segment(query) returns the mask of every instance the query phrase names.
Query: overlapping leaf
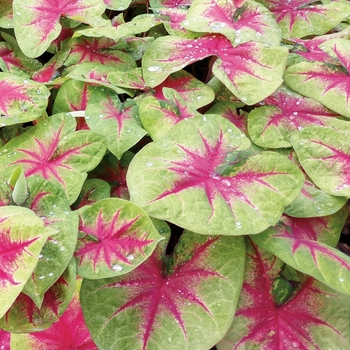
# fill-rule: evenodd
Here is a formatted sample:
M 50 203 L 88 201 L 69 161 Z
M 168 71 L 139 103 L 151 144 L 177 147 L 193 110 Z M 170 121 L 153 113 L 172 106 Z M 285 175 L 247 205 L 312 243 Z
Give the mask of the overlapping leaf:
M 5 178 L 10 176 L 16 167 L 22 165 L 26 176 L 39 175 L 46 179 L 59 184 L 65 190 L 69 203 L 74 202 L 77 198 L 86 176 L 86 172 L 92 170 L 101 160 L 106 150 L 104 138 L 90 131 L 84 131 L 74 132 L 76 125 L 73 116 L 59 114 L 46 119 L 41 122 L 24 133 L 8 142 L 1 150 L 0 161 L 3 167 L 3 173 Z
M 187 119 L 200 114 L 184 100 L 176 90 L 167 88 L 163 88 L 163 93 L 168 97 L 168 101 L 159 100 L 155 97 L 151 96 L 143 98 L 139 106 L 140 119 L 144 128 L 152 138 L 155 141 L 163 136 L 175 125 L 183 119 Z
M 150 219 L 146 213 L 135 205 L 125 200 L 114 198 L 110 198 L 99 201 L 90 207 L 80 212 L 80 219 L 79 232 L 80 236 L 75 254 L 78 262 L 78 274 L 89 279 L 97 279 L 111 277 L 127 273 L 134 269 L 151 255 L 157 243 L 162 239 L 153 225 Z
M 271 152 L 263 152 L 250 157 L 249 152 L 250 142 L 241 131 L 226 119 L 215 115 L 205 115 L 181 121 L 168 132 L 166 137 L 148 145 L 135 155 L 129 167 L 127 179 L 131 200 L 145 209 L 151 216 L 172 222 L 187 229 L 204 234 L 237 235 L 260 232 L 278 220 L 285 206 L 291 203 L 299 193 L 303 182 L 303 176 L 299 169 L 284 156 Z
M 327 107 L 344 116 L 350 118 L 349 106 L 350 104 L 350 77 L 349 79 L 350 63 L 349 55 L 350 53 L 350 44 L 349 40 L 341 39 L 333 39 L 322 44 L 321 48 L 328 51 L 333 57 L 337 58 L 339 65 L 317 62 L 303 62 L 293 65 L 286 70 L 285 75 L 285 80 L 286 84 L 299 93 L 312 98 L 320 102 Z
M 102 0 L 82 0 L 78 2 L 73 2 L 69 0 L 13 0 L 14 16 L 14 27 L 19 46 L 25 55 L 29 57 L 37 57 L 45 52 L 53 40 L 57 38 L 61 31 L 60 16 L 67 17 L 77 21 L 87 23 L 93 26 L 97 26 L 108 25 L 108 21 L 103 20 L 101 16 L 105 10 L 105 5 Z M 27 40 L 29 36 L 32 40 Z
M 171 74 L 160 84 L 154 87 L 154 97 L 160 100 L 165 100 L 168 98 L 164 95 L 163 88 L 175 89 L 180 96 L 186 101 L 188 105 L 191 105 L 197 109 L 207 105 L 213 101 L 215 96 L 213 89 L 209 86 L 203 83 L 190 74 L 184 70 L 182 70 Z
M 262 44 L 255 42 L 249 42 L 234 48 L 228 39 L 222 35 L 209 35 L 193 40 L 170 36 L 157 38 L 142 58 L 144 82 L 153 88 L 161 83 L 172 73 L 181 69 L 189 64 L 203 59 L 210 56 L 216 56 L 218 57 L 213 66 L 213 74 L 224 83 L 230 91 L 247 104 L 253 104 L 263 99 L 272 93 L 282 82 L 282 75 L 286 64 L 287 52 L 286 48 L 282 47 L 268 47 Z
M 331 247 L 337 243 L 340 232 L 345 222 L 347 215 L 347 210 L 344 209 L 330 216 L 311 219 L 300 219 L 288 217 L 283 217 L 281 222 L 277 225 L 256 236 L 252 236 L 252 240 L 262 248 L 267 250 L 294 268 L 315 278 L 326 285 L 335 290 L 345 294 L 350 294 L 350 258 L 336 249 Z
M 10 350 L 10 333 L 2 330 L 0 328 L 0 345 L 2 350 Z
M 288 273 L 288 268 L 284 266 L 282 261 L 253 244 L 249 244 L 247 248 L 246 276 L 236 314 L 231 327 L 222 341 L 217 344 L 217 350 L 248 349 L 281 350 L 299 349 L 304 350 L 330 348 L 347 349 L 349 345 L 348 329 L 349 325 L 349 310 L 343 307 L 349 298 L 339 294 L 312 278 L 305 276 Z
M 119 160 L 124 152 L 128 150 L 138 142 L 147 132 L 142 128 L 138 119 L 138 108 L 135 102 L 131 100 L 121 103 L 118 96 L 111 91 L 107 91 L 95 90 L 92 94 L 87 106 L 85 118 L 90 129 L 95 132 L 104 136 L 107 140 L 108 148 Z
M 17 350 L 26 349 L 30 350 L 43 349 L 79 349 L 98 350 L 97 346 L 94 343 L 86 326 L 82 312 L 77 292 L 65 312 L 56 323 L 55 323 L 49 328 L 40 332 L 28 333 L 22 333 L 13 334 L 11 338 L 11 350 Z
M 66 270 L 44 295 L 42 304 L 39 309 L 28 295 L 21 293 L 14 302 L 11 307 L 0 321 L 0 327 L 11 332 L 37 332 L 46 329 L 56 322 L 66 309 L 72 298 L 75 290 L 76 280 L 76 269 L 75 260 L 72 259 Z
M 316 185 L 323 190 L 332 195 L 350 197 L 350 160 L 349 143 L 350 127 L 341 131 L 334 128 L 328 127 L 312 126 L 292 136 L 292 145 L 304 170 Z M 346 126 L 348 123 L 344 123 Z
M 350 6 L 345 2 L 332 1 L 323 5 L 316 0 L 262 0 L 261 2 L 273 13 L 282 32 L 283 37 L 288 38 L 300 38 L 312 35 L 320 35 L 326 33 L 332 29 L 350 14 Z
M 44 294 L 63 273 L 72 257 L 76 245 L 78 233 L 78 214 L 71 211 L 64 192 L 62 188 L 56 184 L 37 176 L 27 178 L 29 196 L 24 205 L 34 211 L 44 221 L 45 226 L 57 231 L 54 235 L 50 237 L 44 245 L 40 253 L 38 262 L 30 278 L 24 287 L 23 292 L 30 296 L 37 306 L 40 307 L 44 297 Z
M 0 264 L 1 268 L 0 277 L 0 317 L 2 317 L 12 304 L 22 290 L 27 280 L 37 264 L 39 254 L 49 235 L 55 232 L 45 228 L 43 220 L 38 217 L 34 212 L 26 208 L 10 206 L 0 207 L 0 234 L 1 238 L 0 255 Z
M 248 1 L 238 9 L 232 1 L 224 0 L 215 0 L 208 2 L 201 0 L 194 0 L 187 14 L 186 20 L 181 23 L 185 28 L 197 32 L 221 33 L 231 40 L 232 44 L 235 46 L 251 41 L 268 43 L 276 46 L 280 44 L 281 36 L 278 26 L 271 13 L 263 6 L 253 1 Z
M 163 349 L 170 348 L 193 349 L 209 349 L 225 334 L 232 320 L 241 287 L 245 257 L 245 245 L 242 237 L 210 237 L 198 235 L 192 232 L 184 232 L 172 255 L 166 257 L 164 244 L 160 244 L 151 257 L 130 273 L 116 278 L 97 280 L 84 280 L 81 292 L 81 301 L 85 318 L 94 340 L 100 348 L 112 348 Z M 111 331 L 115 336 L 109 337 Z
M 291 91 L 285 87 L 282 87 L 262 102 L 267 105 L 256 108 L 249 113 L 248 118 L 248 130 L 253 142 L 262 147 L 273 148 L 291 147 L 290 139 L 291 135 L 297 131 L 302 129 L 310 125 L 316 125 L 325 126 L 330 117 L 336 117 L 335 113 L 329 110 L 319 103 L 312 99 L 304 97 Z
M 1 126 L 23 123 L 34 120 L 41 116 L 44 112 L 48 103 L 48 98 L 50 94 L 47 88 L 43 85 L 27 79 L 7 73 L 0 72 L 0 88 L 1 92 L 0 99 L 0 120 Z

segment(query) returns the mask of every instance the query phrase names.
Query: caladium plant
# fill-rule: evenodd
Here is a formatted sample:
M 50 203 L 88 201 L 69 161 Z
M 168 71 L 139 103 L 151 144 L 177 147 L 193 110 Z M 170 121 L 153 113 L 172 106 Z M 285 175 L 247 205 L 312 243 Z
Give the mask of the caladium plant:
M 350 6 L 347 0 L 282 0 L 164 0 L 138 1 L 122 0 L 6 0 L 0 2 L 0 350 L 45 349 L 236 350 L 349 349 L 350 253 L 349 227 L 350 169 Z

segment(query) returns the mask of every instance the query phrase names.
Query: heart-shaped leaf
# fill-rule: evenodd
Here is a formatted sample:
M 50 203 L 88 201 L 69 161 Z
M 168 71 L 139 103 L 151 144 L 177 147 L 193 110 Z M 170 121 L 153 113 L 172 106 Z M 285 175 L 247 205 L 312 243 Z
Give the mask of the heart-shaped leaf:
M 198 233 L 207 234 L 237 235 L 260 232 L 277 222 L 282 213 L 284 207 L 293 201 L 301 189 L 304 178 L 300 170 L 285 157 L 274 152 L 265 152 L 249 157 L 250 142 L 241 131 L 226 119 L 216 115 L 205 115 L 182 121 L 176 125 L 161 139 L 148 145 L 136 154 L 129 167 L 127 179 L 131 200 L 143 208 L 153 217 L 169 221 Z
M 81 291 L 81 301 L 85 318 L 93 338 L 100 348 L 111 348 L 164 349 L 168 348 L 195 349 L 208 349 L 224 336 L 232 320 L 242 283 L 245 254 L 244 241 L 242 237 L 212 237 L 198 235 L 192 232 L 184 232 L 172 255 L 166 257 L 164 244 L 160 244 L 150 258 L 130 273 L 119 277 L 93 281 L 84 279 Z M 115 336 L 111 337 L 107 336 L 112 329 Z M 125 324 L 125 319 L 130 320 Z
M 101 16 L 105 10 L 105 5 L 102 0 L 83 0 L 76 2 L 68 0 L 13 0 L 14 18 L 14 25 L 16 37 L 19 45 L 24 54 L 29 57 L 37 57 L 45 52 L 53 40 L 57 38 L 61 31 L 60 17 L 64 16 L 80 22 L 87 23 L 93 26 L 99 26 L 106 25 L 110 22 L 103 20 Z M 31 40 L 27 39 L 31 36 Z
M 75 210 L 85 206 L 93 204 L 100 200 L 105 199 L 110 197 L 111 192 L 111 188 L 109 184 L 105 181 L 97 178 L 98 179 L 87 179 L 84 184 L 82 188 L 81 192 L 76 202 L 72 206 Z
M 66 309 L 72 298 L 75 290 L 76 280 L 76 267 L 75 260 L 72 259 L 66 270 L 44 295 L 43 298 L 43 302 L 40 308 L 37 307 L 33 301 L 28 295 L 21 293 L 0 321 L 0 327 L 8 331 L 15 332 L 38 332 L 49 327 L 55 322 L 56 322 Z
M 40 175 L 45 179 L 57 183 L 65 190 L 69 203 L 73 203 L 78 196 L 86 177 L 86 172 L 92 170 L 101 160 L 106 150 L 104 138 L 90 131 L 84 130 L 78 132 L 74 132 L 76 124 L 73 117 L 69 115 L 58 114 L 44 120 L 24 133 L 8 142 L 1 150 L 0 159 L 3 169 L 3 176 L 8 178 L 19 165 L 23 166 L 26 177 L 33 175 Z
M 256 108 L 249 113 L 248 118 L 248 128 L 249 134 L 253 142 L 262 147 L 273 148 L 291 147 L 290 137 L 294 133 L 310 125 L 318 125 L 325 126 L 330 117 L 335 117 L 336 114 L 311 98 L 307 98 L 295 93 L 286 87 L 282 87 L 262 102 L 267 105 Z
M 48 98 L 50 94 L 47 88 L 43 85 L 27 79 L 7 73 L 0 72 L 0 89 L 2 92 L 0 96 L 0 120 L 1 126 L 23 123 L 34 120 L 41 116 L 44 112 L 48 103 Z
M 144 55 L 142 61 L 144 81 L 153 88 L 161 83 L 175 70 L 180 70 L 184 67 L 196 61 L 198 61 L 210 56 L 216 56 L 218 57 L 213 66 L 213 74 L 226 85 L 229 90 L 247 104 L 254 104 L 263 99 L 276 90 L 282 82 L 282 75 L 286 64 L 287 52 L 286 48 L 282 47 L 268 47 L 260 43 L 254 42 L 249 42 L 233 48 L 230 40 L 220 34 L 218 35 L 208 35 L 194 40 L 168 36 L 157 38 Z
M 71 211 L 64 192 L 61 186 L 37 176 L 27 178 L 28 186 L 29 196 L 24 205 L 34 211 L 44 222 L 46 226 L 56 231 L 55 235 L 51 236 L 44 245 L 40 253 L 38 262 L 30 278 L 24 287 L 23 291 L 40 307 L 44 297 L 44 294 L 63 273 L 72 257 L 76 245 L 78 233 L 78 214 Z
M 248 349 L 267 349 L 282 350 L 299 349 L 303 350 L 316 349 L 347 349 L 350 343 L 348 334 L 349 322 L 349 310 L 343 306 L 347 303 L 348 298 L 334 291 L 312 278 L 299 275 L 293 276 L 279 259 L 252 244 L 247 244 L 246 277 L 235 317 L 231 327 L 222 341 L 217 344 L 217 350 Z
M 0 273 L 0 317 L 2 317 L 12 304 L 22 290 L 30 275 L 36 266 L 41 249 L 48 237 L 53 231 L 45 229 L 43 220 L 38 217 L 34 212 L 26 208 L 10 206 L 0 207 L 0 235 L 2 243 L 0 247 L 0 264 L 1 268 Z
M 128 150 L 138 142 L 147 132 L 142 128 L 138 119 L 138 108 L 135 102 L 131 100 L 128 100 L 122 104 L 117 95 L 111 91 L 103 91 L 96 89 L 92 94 L 87 106 L 85 118 L 90 129 L 95 132 L 104 136 L 107 140 L 109 150 L 119 159 L 120 159 L 124 152 Z
M 190 74 L 184 70 L 182 70 L 169 75 L 161 84 L 154 87 L 154 97 L 160 100 L 164 100 L 168 99 L 164 95 L 163 88 L 168 88 L 176 90 L 183 99 L 190 105 L 197 109 L 207 105 L 213 101 L 215 96 L 213 89 L 209 86 L 203 83 Z
M 30 350 L 45 349 L 75 349 L 98 350 L 97 346 L 94 343 L 86 326 L 82 312 L 78 296 L 78 292 L 77 292 L 66 310 L 56 323 L 55 323 L 49 328 L 40 332 L 28 333 L 13 333 L 11 339 L 11 350 L 17 350 L 26 349 Z M 79 282 L 77 286 L 81 286 Z
M 234 5 L 233 1 L 223 0 L 214 0 L 209 2 L 205 2 L 201 0 L 194 0 L 187 14 L 186 20 L 181 23 L 185 28 L 197 32 L 220 33 L 226 36 L 236 46 L 249 41 L 262 42 L 278 46 L 280 44 L 281 36 L 280 31 L 276 22 L 270 12 L 263 6 L 253 1 L 246 2 L 242 7 L 238 8 Z
M 350 294 L 350 258 L 336 249 L 331 247 L 337 243 L 340 232 L 345 222 L 348 210 L 344 209 L 330 216 L 311 219 L 299 219 L 284 216 L 279 224 L 268 229 L 264 232 L 250 238 L 262 248 L 267 250 L 294 268 L 315 278 L 326 285 L 335 290 L 348 295 Z
M 349 126 L 341 132 L 339 130 L 329 127 L 311 126 L 306 129 L 292 136 L 291 140 L 294 149 L 303 168 L 315 184 L 323 190 L 332 195 L 350 197 L 350 152 L 348 147 L 350 132 Z
M 135 205 L 125 200 L 114 198 L 110 198 L 99 201 L 90 207 L 80 212 L 79 238 L 75 254 L 78 262 L 78 274 L 86 278 L 93 279 L 97 279 L 111 277 L 127 273 L 134 269 L 151 255 L 157 244 L 162 238 L 154 227 L 150 219 L 146 213 Z
M 262 3 L 273 13 L 282 32 L 283 37 L 288 38 L 300 38 L 312 35 L 318 35 L 323 34 L 331 30 L 345 18 L 350 12 L 350 6 L 344 2 L 332 2 L 322 5 L 316 0 L 281 0 L 277 1 L 273 0 L 263 0 Z
M 163 93 L 167 95 L 168 101 L 159 100 L 155 97 L 149 96 L 142 99 L 139 105 L 139 109 L 140 119 L 144 128 L 145 128 L 153 140 L 157 140 L 163 136 L 175 125 L 180 121 L 200 114 L 184 100 L 182 98 L 179 93 L 175 90 L 167 88 L 163 88 Z
M 321 47 L 331 52 L 337 59 L 340 64 L 336 65 L 327 63 L 317 62 L 303 62 L 293 65 L 287 69 L 284 76 L 286 84 L 299 93 L 312 98 L 320 102 L 327 107 L 350 119 L 349 105 L 350 101 L 350 79 L 349 75 L 350 69 L 350 44 L 349 40 L 340 38 L 331 40 L 323 43 Z

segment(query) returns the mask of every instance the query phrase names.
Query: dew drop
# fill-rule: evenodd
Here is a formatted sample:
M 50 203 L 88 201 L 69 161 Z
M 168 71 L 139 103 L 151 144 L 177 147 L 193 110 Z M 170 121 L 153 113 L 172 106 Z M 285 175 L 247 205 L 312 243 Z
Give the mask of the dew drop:
M 129 254 L 127 257 L 128 260 L 131 261 L 135 259 L 134 255 L 133 254 Z
M 223 178 L 222 183 L 228 187 L 232 186 L 231 185 L 230 181 L 226 179 L 224 179 Z
M 40 254 L 38 257 L 40 260 L 43 256 L 43 254 Z
M 207 120 L 205 116 L 203 116 L 203 121 L 206 121 Z
M 339 278 L 339 280 L 342 284 L 344 281 L 344 279 L 343 278 Z
M 51 272 L 47 275 L 51 277 L 53 276 L 53 273 Z
M 25 83 L 23 84 L 27 84 L 29 81 L 25 79 L 23 82 Z
M 119 272 L 123 270 L 123 267 L 117 264 L 113 264 L 111 267 L 112 270 L 117 271 Z
M 153 166 L 153 163 L 149 161 L 145 163 L 147 167 L 149 167 Z
M 153 72 L 161 72 L 162 70 L 162 68 L 158 66 L 150 66 L 149 68 L 148 66 L 148 71 Z
M 45 276 L 43 275 L 41 276 L 37 277 L 41 280 L 45 279 Z
M 334 203 L 330 201 L 328 203 L 327 201 L 325 205 L 330 208 L 334 206 Z
M 85 118 L 86 120 L 90 119 L 90 116 L 85 116 Z
M 100 113 L 99 118 L 103 118 L 103 115 L 101 114 Z
M 199 100 L 203 98 L 201 97 L 203 96 L 199 95 L 196 97 L 198 101 Z
M 297 341 L 293 341 L 292 344 L 293 348 L 298 348 L 299 347 L 299 343 Z
M 39 89 L 37 91 L 38 96 L 39 95 L 43 92 Z
M 227 131 L 230 133 L 232 132 L 232 129 L 229 128 Z
M 63 247 L 62 245 L 60 248 L 60 251 L 64 251 L 65 249 L 64 245 Z

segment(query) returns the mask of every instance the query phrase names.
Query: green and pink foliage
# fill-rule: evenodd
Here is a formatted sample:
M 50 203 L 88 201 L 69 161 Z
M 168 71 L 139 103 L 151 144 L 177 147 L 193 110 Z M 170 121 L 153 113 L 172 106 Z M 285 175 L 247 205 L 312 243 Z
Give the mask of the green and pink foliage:
M 349 327 L 350 267 L 349 215 L 350 181 L 350 97 L 350 4 L 345 0 L 281 0 L 157 0 L 145 1 L 115 0 L 0 0 L 0 348 L 7 350 L 111 349 L 174 350 L 236 350 L 350 349 Z
M 246 349 L 281 350 L 299 349 L 306 350 L 310 349 L 335 348 L 344 349 L 349 347 L 349 338 L 347 330 L 349 326 L 349 311 L 340 307 L 348 298 L 327 287 L 313 278 L 295 271 L 276 257 L 248 241 L 247 246 L 247 257 L 244 283 L 236 314 L 230 329 L 225 336 L 217 345 L 218 350 Z
M 208 349 L 222 338 L 231 323 L 242 282 L 245 257 L 245 245 L 242 237 L 217 237 L 199 235 L 185 230 L 171 255 L 165 254 L 166 242 L 160 243 L 152 256 L 144 263 L 130 273 L 113 279 L 84 280 L 81 293 L 83 312 L 92 331 L 92 336 L 99 348 L 114 348 L 163 349 L 169 347 L 188 349 Z M 116 330 L 115 337 L 106 337 L 111 328 Z M 219 251 L 221 259 L 214 258 Z M 209 337 L 207 329 L 211 329 Z M 125 318 L 130 321 L 125 324 Z

